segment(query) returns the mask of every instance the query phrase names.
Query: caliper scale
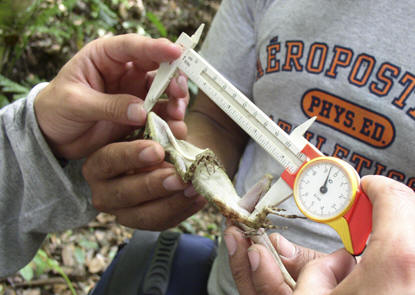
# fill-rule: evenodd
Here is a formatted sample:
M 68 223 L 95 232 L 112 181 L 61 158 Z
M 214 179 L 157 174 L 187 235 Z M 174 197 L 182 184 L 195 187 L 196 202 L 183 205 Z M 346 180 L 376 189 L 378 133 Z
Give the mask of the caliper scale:
M 263 212 L 264 208 L 276 206 L 293 195 L 297 205 L 304 215 L 317 222 L 328 224 L 337 231 L 348 251 L 356 255 L 363 251 L 371 230 L 371 204 L 367 197 L 360 189 L 360 179 L 355 169 L 346 162 L 336 158 L 324 156 L 318 149 L 304 138 L 304 134 L 316 118 L 311 118 L 293 130 L 289 136 L 250 100 L 215 69 L 193 49 L 198 42 L 203 29 L 202 24 L 193 36 L 182 33 L 176 41 L 184 50 L 180 58 L 171 63 L 162 63 L 148 93 L 144 103 L 145 110 L 149 112 L 166 88 L 174 74 L 179 69 L 185 74 L 220 108 L 232 119 L 273 158 L 282 165 L 285 169 L 281 176 L 258 203 L 248 219 L 254 220 Z

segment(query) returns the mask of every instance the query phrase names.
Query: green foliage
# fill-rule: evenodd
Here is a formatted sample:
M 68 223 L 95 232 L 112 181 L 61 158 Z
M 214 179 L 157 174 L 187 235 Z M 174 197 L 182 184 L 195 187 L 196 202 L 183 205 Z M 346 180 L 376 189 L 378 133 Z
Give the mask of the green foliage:
M 40 37 L 43 40 L 51 39 L 53 43 L 58 44 L 60 48 L 71 47 L 75 44 L 74 52 L 78 50 L 87 42 L 109 32 L 116 33 L 116 26 L 119 21 L 117 14 L 103 1 L 97 0 L 88 0 L 80 1 L 72 0 L 52 1 L 30 0 L 2 0 L 0 3 L 0 72 L 8 77 L 12 72 L 13 68 L 19 59 L 27 48 L 29 41 Z
M 86 239 L 81 239 L 83 240 L 79 241 L 79 245 L 84 248 L 87 249 L 98 249 L 99 245 L 94 241 L 90 241 Z
M 30 88 L 24 86 L 12 81 L 4 76 L 0 75 L 0 87 L 2 87 L 2 91 L 8 93 L 14 93 L 13 98 L 16 99 L 26 96 L 27 94 L 30 90 Z
M 26 0 L 20 1 L 8 0 L 0 1 L 0 44 L 2 44 L 0 51 L 0 71 L 6 62 L 10 62 L 11 53 L 14 48 L 15 50 L 14 54 L 19 56 L 22 48 L 20 45 L 15 48 L 15 45 L 26 40 L 25 36 L 21 34 L 24 30 L 28 22 L 30 22 L 35 11 L 40 2 L 39 0 Z
M 19 1 L 11 0 L 2 0 L 0 3 L 0 29 L 6 29 L 19 30 L 26 25 L 27 21 L 28 22 L 38 6 L 41 0 L 23 0 Z M 7 34 L 11 34 L 16 33 L 13 31 L 11 32 L 4 32 Z
M 169 11 L 163 1 L 147 1 L 145 10 L 141 1 L 121 0 L 0 0 L 0 108 L 21 97 L 26 96 L 29 90 L 37 83 L 49 80 L 56 75 L 61 66 L 89 41 L 108 34 L 136 33 L 156 37 L 166 37 L 174 41 L 179 33 L 186 29 L 190 32 L 194 31 L 192 26 L 199 25 L 199 19 L 194 22 L 188 20 L 190 14 L 194 20 L 197 13 L 187 13 L 189 6 L 196 7 L 192 12 L 205 11 L 198 6 L 204 1 L 198 0 L 187 2 L 183 1 L 176 9 Z M 72 294 L 76 294 L 69 279 L 62 270 L 57 261 L 50 256 L 61 255 L 53 250 L 44 251 L 40 250 L 27 266 L 20 270 L 20 274 L 26 281 L 30 281 L 51 271 L 58 273 L 64 278 L 71 290 Z M 99 250 L 99 244 L 86 238 L 76 240 L 73 256 L 78 264 L 85 265 L 88 252 Z M 181 224 L 181 231 L 199 234 L 200 228 L 204 230 L 204 235 L 213 238 L 216 225 L 205 225 L 198 218 L 192 217 Z M 7 283 L 0 285 L 0 295 L 8 291 Z M 197 86 L 189 82 L 192 95 L 197 92 Z M 118 249 L 114 248 L 108 254 L 111 259 L 116 255 Z
M 58 70 L 67 59 L 87 42 L 107 33 L 117 33 L 118 15 L 105 3 L 109 1 L 91 0 L 78 1 L 74 0 L 63 0 L 59 1 L 53 0 L 46 1 L 38 0 L 0 0 L 0 75 L 0 108 L 27 93 L 26 84 L 29 89 L 35 85 L 28 82 L 48 80 L 55 75 Z M 26 78 L 30 73 L 28 69 L 28 63 L 26 55 L 31 53 L 29 44 L 42 47 L 46 60 L 50 64 L 50 55 L 60 56 L 55 58 L 58 62 L 53 72 L 46 77 L 39 66 L 40 60 L 35 60 L 33 67 L 39 67 L 40 79 L 36 74 L 31 80 Z M 20 83 L 12 82 L 13 80 Z
M 20 275 L 26 280 L 24 281 L 31 281 L 33 279 L 34 275 L 34 271 L 31 264 L 29 264 L 24 267 L 24 268 L 19 271 Z
M 109 30 L 118 23 L 117 14 L 110 9 L 105 3 L 99 0 L 92 0 L 91 2 L 91 6 L 92 10 L 91 15 L 94 19 L 99 21 L 100 22 L 101 22 L 102 27 L 109 29 Z
M 147 11 L 146 16 L 154 26 L 155 26 L 159 33 L 161 37 L 167 37 L 167 31 L 165 27 L 157 17 L 156 15 L 150 12 L 148 12 Z
M 215 238 L 219 230 L 218 226 L 216 224 L 211 222 L 207 222 L 203 220 L 196 214 L 181 222 L 174 230 L 184 233 L 199 235 L 215 240 Z
M 166 20 L 161 21 L 161 15 L 156 2 L 146 3 L 154 12 L 147 11 L 141 1 L 119 0 L 0 0 L 0 74 L 12 81 L 25 87 L 33 87 L 33 82 L 52 79 L 65 62 L 88 42 L 99 37 L 109 34 L 136 33 L 156 37 L 166 37 L 172 40 L 176 40 L 177 34 L 171 24 L 165 25 Z M 22 91 L 7 93 L 0 85 L 0 107 L 12 102 Z M 178 27 L 182 25 L 182 19 L 169 15 L 170 21 Z M 196 91 L 192 88 L 192 94 Z M 31 79 L 26 78 L 31 75 Z
M 12 100 L 16 100 L 27 95 L 30 90 L 30 87 L 27 87 L 23 85 L 17 83 L 1 75 L 0 76 L 0 88 L 2 93 L 0 93 L 0 108 L 10 103 L 8 96 L 12 98 L 10 99 Z M 6 95 L 7 93 L 8 95 L 7 97 Z
M 74 252 L 74 256 L 78 264 L 83 265 L 84 265 L 86 260 L 86 256 L 85 252 L 82 248 L 78 247 L 76 247 Z
M 29 281 L 33 279 L 35 275 L 39 276 L 49 270 L 53 270 L 62 276 L 69 288 L 72 294 L 75 295 L 77 294 L 73 286 L 71 281 L 59 265 L 58 261 L 48 256 L 46 252 L 42 250 L 38 250 L 38 251 L 34 259 L 27 265 L 22 269 L 19 272 L 26 281 Z

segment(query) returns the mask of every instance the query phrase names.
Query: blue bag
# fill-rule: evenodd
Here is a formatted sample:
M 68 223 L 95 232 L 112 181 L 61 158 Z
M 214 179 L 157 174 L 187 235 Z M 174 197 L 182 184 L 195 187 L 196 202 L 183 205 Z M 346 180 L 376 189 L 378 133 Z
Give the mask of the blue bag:
M 169 231 L 160 232 L 142 231 L 136 230 L 129 243 L 122 246 L 113 261 L 102 276 L 96 287 L 91 291 L 90 295 L 183 295 L 189 294 L 194 295 L 202 295 L 207 294 L 207 281 L 213 261 L 216 256 L 216 242 L 204 237 Z

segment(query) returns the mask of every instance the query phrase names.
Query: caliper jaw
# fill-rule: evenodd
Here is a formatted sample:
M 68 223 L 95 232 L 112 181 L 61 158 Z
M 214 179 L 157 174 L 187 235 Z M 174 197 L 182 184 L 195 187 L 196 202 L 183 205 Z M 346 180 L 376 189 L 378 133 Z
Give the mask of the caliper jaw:
M 144 109 L 148 112 L 152 109 L 157 102 L 158 98 L 163 94 L 176 71 L 178 67 L 181 57 L 176 60 L 170 63 L 166 62 L 160 64 L 159 68 L 148 92 L 144 102 Z M 193 49 L 198 43 L 200 39 L 204 26 L 204 24 L 201 24 L 195 33 L 191 37 L 182 31 L 179 37 L 175 43 L 179 45 L 183 48 L 183 52 L 189 49 Z
M 261 219 L 265 218 L 269 208 L 276 207 L 293 195 L 294 177 L 301 167 L 301 166 L 293 173 L 291 173 L 286 169 L 281 176 L 271 187 L 255 207 L 254 211 L 250 215 L 248 219 L 253 222 L 257 222 Z M 312 117 L 294 129 L 289 136 L 294 144 L 302 151 L 302 155 L 297 155 L 303 158 L 303 165 L 312 158 L 324 155 L 304 137 L 305 133 L 316 119 L 316 117 Z

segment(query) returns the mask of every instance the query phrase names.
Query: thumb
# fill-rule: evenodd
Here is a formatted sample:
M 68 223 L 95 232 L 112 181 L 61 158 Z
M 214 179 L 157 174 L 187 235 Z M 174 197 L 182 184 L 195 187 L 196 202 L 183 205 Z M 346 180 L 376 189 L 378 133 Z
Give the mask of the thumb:
M 270 239 L 281 258 L 284 264 L 288 271 L 295 280 L 297 279 L 303 267 L 309 262 L 313 260 L 317 259 L 326 255 L 326 254 L 304 247 L 295 244 L 289 241 L 280 234 L 275 233 L 270 235 Z
M 100 92 L 93 89 L 92 88 L 82 87 L 83 89 L 81 98 L 83 102 L 78 104 L 73 104 L 76 109 L 76 113 L 81 121 L 90 120 L 98 121 L 105 120 L 117 123 L 139 126 L 141 126 L 145 124 L 147 114 L 143 107 L 143 100 L 129 94 L 109 94 Z
M 356 260 L 344 249 L 341 249 L 333 253 L 324 257 L 312 261 L 305 266 L 299 276 L 294 294 L 297 295 L 312 295 L 329 294 L 352 270 L 356 264 Z

